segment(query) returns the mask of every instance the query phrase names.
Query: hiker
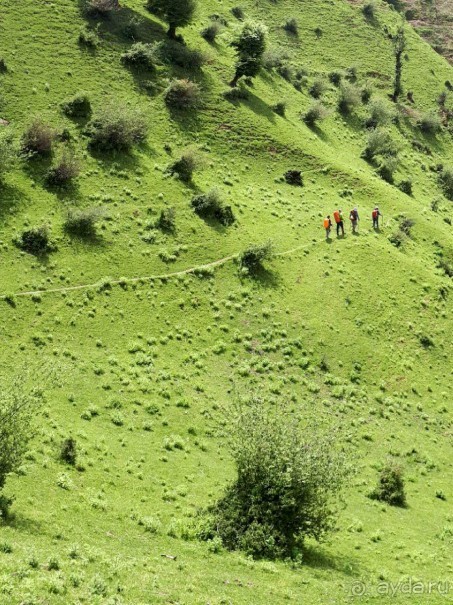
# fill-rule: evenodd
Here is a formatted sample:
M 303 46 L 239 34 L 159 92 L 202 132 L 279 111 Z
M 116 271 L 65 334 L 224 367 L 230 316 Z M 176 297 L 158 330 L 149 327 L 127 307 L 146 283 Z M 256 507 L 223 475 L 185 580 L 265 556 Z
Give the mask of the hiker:
M 332 225 L 332 222 L 329 214 L 327 216 L 324 220 L 323 224 L 326 231 L 326 240 L 328 240 L 329 239 Z
M 380 212 L 378 207 L 375 207 L 372 213 L 372 217 L 373 227 L 375 229 L 379 229 L 379 217 L 383 215 Z
M 342 210 L 340 209 L 339 209 L 334 212 L 334 217 L 336 224 L 336 228 L 337 238 L 339 235 L 341 229 L 342 235 L 344 238 L 344 226 Z
M 357 207 L 354 207 L 350 212 L 349 218 L 351 222 L 352 232 L 355 233 L 358 225 L 359 218 L 358 211 Z

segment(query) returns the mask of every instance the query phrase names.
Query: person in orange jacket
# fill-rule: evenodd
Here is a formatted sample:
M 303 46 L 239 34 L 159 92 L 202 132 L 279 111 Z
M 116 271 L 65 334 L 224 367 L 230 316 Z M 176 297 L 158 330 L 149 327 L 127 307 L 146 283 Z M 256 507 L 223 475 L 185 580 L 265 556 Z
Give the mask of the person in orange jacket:
M 339 209 L 334 212 L 334 217 L 336 224 L 336 228 L 337 238 L 340 234 L 341 230 L 341 234 L 344 238 L 344 219 L 341 208 Z
M 323 225 L 326 231 L 326 240 L 328 240 L 329 239 L 332 225 L 332 221 L 331 220 L 330 215 L 326 215 L 328 216 L 324 219 Z

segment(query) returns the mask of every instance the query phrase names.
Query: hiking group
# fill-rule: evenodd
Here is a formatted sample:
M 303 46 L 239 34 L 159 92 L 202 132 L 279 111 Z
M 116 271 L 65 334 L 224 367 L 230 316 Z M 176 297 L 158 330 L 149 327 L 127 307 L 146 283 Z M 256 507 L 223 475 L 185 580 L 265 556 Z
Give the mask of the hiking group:
M 333 215 L 336 226 L 336 231 L 337 237 L 344 236 L 344 216 L 341 209 L 338 209 L 334 211 Z M 352 233 L 356 233 L 357 231 L 359 220 L 359 216 L 357 207 L 354 207 L 349 214 L 349 218 L 351 225 Z M 372 212 L 372 224 L 374 229 L 379 229 L 379 217 L 383 216 L 376 206 Z M 333 223 L 330 215 L 327 215 L 323 223 L 324 228 L 326 232 L 326 239 L 329 239 Z

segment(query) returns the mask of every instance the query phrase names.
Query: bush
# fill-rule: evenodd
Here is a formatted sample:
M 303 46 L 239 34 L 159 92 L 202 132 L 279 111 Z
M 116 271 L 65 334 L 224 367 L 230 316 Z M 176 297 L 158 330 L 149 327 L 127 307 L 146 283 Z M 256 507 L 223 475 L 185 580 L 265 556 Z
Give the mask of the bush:
M 282 117 L 285 117 L 286 111 L 286 103 L 284 102 L 279 102 L 272 106 L 272 110 L 278 115 Z
M 243 20 L 245 16 L 245 14 L 242 8 L 238 6 L 231 8 L 231 12 L 234 17 L 239 20 Z
M 400 248 L 403 244 L 405 240 L 405 236 L 404 235 L 401 231 L 397 231 L 389 236 L 389 240 L 395 247 Z
M 273 256 L 273 249 L 272 242 L 269 240 L 262 244 L 257 244 L 249 246 L 245 251 L 240 254 L 239 259 L 239 267 L 247 272 L 254 272 L 262 268 L 263 262 L 266 260 L 270 260 Z
M 213 43 L 222 30 L 222 24 L 217 20 L 212 20 L 210 24 L 203 29 L 200 34 L 204 39 L 210 43 Z
M 262 64 L 264 68 L 269 71 L 275 69 L 283 67 L 286 63 L 289 57 L 287 51 L 281 48 L 272 47 L 263 53 Z
M 39 256 L 55 250 L 50 241 L 50 236 L 48 228 L 45 224 L 41 226 L 23 232 L 15 241 L 17 246 L 26 252 Z
M 394 107 L 388 102 L 381 98 L 376 98 L 369 104 L 369 115 L 365 123 L 368 128 L 373 128 L 385 126 L 391 123 L 395 116 Z
M 103 214 L 102 210 L 99 208 L 88 208 L 90 209 L 80 210 L 74 209 L 69 212 L 64 223 L 64 228 L 69 234 L 81 237 L 94 237 L 96 234 L 96 224 L 101 218 Z
M 303 186 L 303 181 L 301 173 L 301 171 L 295 170 L 288 170 L 285 174 L 284 176 L 285 180 L 288 184 L 299 186 Z
M 201 166 L 201 155 L 194 149 L 190 148 L 183 153 L 180 158 L 171 164 L 168 169 L 169 174 L 174 175 L 185 183 L 191 182 L 194 171 Z
M 232 550 L 240 549 L 255 557 L 279 558 L 297 556 L 306 538 L 321 539 L 335 527 L 337 509 L 336 502 L 346 475 L 344 460 L 337 452 L 334 431 L 329 437 L 322 435 L 313 427 L 304 427 L 300 414 L 294 414 L 289 405 L 269 407 L 262 401 L 255 399 L 239 406 L 229 424 L 231 428 L 230 445 L 236 468 L 237 477 L 227 488 L 224 496 L 208 510 L 208 518 L 198 533 L 201 538 L 210 540 L 218 536 L 225 547 Z
M 376 4 L 375 0 L 374 0 L 366 2 L 362 7 L 362 10 L 363 14 L 367 20 L 373 20 L 375 16 L 377 7 L 376 8 Z
M 0 73 L 6 73 L 8 70 L 7 65 L 4 58 L 0 58 Z
M 164 94 L 164 99 L 167 106 L 173 109 L 184 110 L 195 108 L 200 105 L 200 100 L 201 94 L 199 85 L 187 79 L 182 80 L 173 80 L 165 91 Z
M 328 87 L 326 82 L 324 78 L 316 78 L 313 83 L 309 89 L 309 93 L 313 98 L 318 99 L 325 93 Z
M 406 497 L 404 489 L 404 482 L 402 469 L 399 465 L 392 461 L 389 461 L 383 468 L 380 473 L 377 486 L 370 495 L 370 498 L 386 502 L 390 505 L 404 507 L 406 506 Z
M 225 205 L 220 196 L 218 189 L 214 188 L 205 194 L 201 194 L 194 197 L 191 202 L 191 206 L 198 215 L 205 218 L 213 218 L 217 220 L 226 227 L 234 223 L 235 219 L 234 215 L 230 206 Z
M 438 115 L 434 112 L 429 112 L 424 114 L 418 119 L 417 124 L 421 131 L 427 134 L 435 134 L 441 131 L 442 127 L 442 123 Z
M 380 177 L 388 183 L 393 184 L 394 182 L 394 173 L 397 171 L 399 162 L 397 157 L 391 156 L 387 156 L 389 157 L 384 157 L 378 167 L 377 172 Z
M 405 179 L 407 180 L 403 180 L 398 184 L 398 188 L 404 193 L 410 196 L 412 195 L 412 180 L 410 179 Z
M 368 83 L 367 83 L 362 87 L 361 92 L 361 99 L 364 104 L 368 104 L 371 98 L 373 91 L 373 90 L 372 86 Z
M 56 163 L 49 170 L 46 176 L 46 182 L 49 186 L 60 187 L 65 187 L 80 174 L 80 165 L 78 161 L 72 153 L 66 149 L 65 149 Z
M 410 238 L 411 234 L 411 230 L 414 225 L 415 225 L 415 221 L 412 219 L 405 217 L 403 217 L 400 222 L 400 231 Z
M 229 83 L 232 87 L 236 86 L 240 78 L 245 76 L 251 78 L 255 77 L 259 72 L 262 65 L 263 57 L 266 45 L 267 31 L 266 26 L 260 23 L 252 21 L 248 21 L 243 26 L 236 40 L 231 45 L 235 48 L 237 58 L 234 79 Z
M 301 119 L 310 127 L 315 126 L 316 122 L 324 120 L 328 115 L 328 111 L 326 107 L 322 103 L 318 101 L 311 106 L 303 115 L 302 113 Z
M 340 112 L 345 115 L 350 114 L 355 107 L 359 105 L 361 98 L 359 89 L 355 86 L 347 83 L 342 83 L 340 86 L 340 94 L 338 104 L 338 108 Z
M 36 117 L 27 128 L 22 137 L 22 149 L 26 152 L 43 156 L 49 156 L 52 151 L 52 146 L 56 136 L 55 130 L 40 117 Z
M 77 458 L 77 445 L 75 439 L 70 437 L 62 441 L 60 448 L 60 459 L 64 462 L 70 465 L 75 466 Z
M 397 148 L 395 143 L 393 140 L 389 131 L 384 129 L 377 129 L 369 133 L 366 146 L 361 156 L 368 161 L 372 161 L 379 155 L 386 157 L 397 155 Z
M 1 182 L 5 174 L 14 168 L 17 163 L 19 150 L 17 143 L 14 137 L 13 131 L 8 128 L 4 127 L 0 129 L 0 182 Z
M 86 93 L 81 92 L 77 94 L 73 97 L 67 100 L 61 104 L 62 111 L 67 117 L 74 118 L 85 118 L 91 116 L 91 103 L 89 98 Z
M 283 28 L 286 32 L 295 36 L 299 35 L 298 34 L 298 23 L 296 19 L 295 18 L 291 18 L 287 20 L 283 26 Z
M 341 82 L 344 75 L 343 72 L 337 70 L 329 73 L 328 78 L 330 82 L 336 86 L 339 86 Z
M 89 48 L 94 49 L 98 47 L 100 42 L 97 32 L 92 30 L 85 27 L 81 29 L 79 33 L 78 40 L 79 44 L 86 46 Z
M 121 60 L 124 64 L 132 67 L 146 69 L 151 71 L 155 70 L 155 62 L 154 45 L 141 42 L 137 42 L 121 55 Z
M 120 9 L 119 0 L 88 0 L 86 7 L 86 13 L 90 16 L 98 16 L 105 17 L 109 16 L 111 12 Z
M 144 115 L 139 109 L 133 109 L 120 103 L 109 103 L 101 109 L 100 109 L 88 126 L 87 131 L 90 137 L 90 147 L 103 151 L 127 151 L 131 149 L 134 144 L 139 143 L 146 139 L 148 128 Z
M 168 207 L 170 208 L 165 208 L 161 211 L 160 215 L 155 224 L 155 227 L 163 231 L 168 232 L 174 232 L 176 227 L 176 212 L 174 207 Z
M 453 166 L 450 166 L 443 168 L 439 175 L 439 182 L 442 188 L 444 194 L 447 199 L 453 201 Z

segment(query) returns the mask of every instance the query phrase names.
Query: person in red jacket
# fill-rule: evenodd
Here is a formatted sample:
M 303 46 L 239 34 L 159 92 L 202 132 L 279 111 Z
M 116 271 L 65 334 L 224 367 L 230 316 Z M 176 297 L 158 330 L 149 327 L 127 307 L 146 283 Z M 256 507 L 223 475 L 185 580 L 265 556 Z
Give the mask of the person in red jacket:
M 334 212 L 334 217 L 336 224 L 336 230 L 337 236 L 339 236 L 341 230 L 341 235 L 344 236 L 344 220 L 343 216 L 342 211 L 343 210 L 339 209 Z
M 375 207 L 372 213 L 372 217 L 373 227 L 375 229 L 379 229 L 379 217 L 382 217 L 382 214 L 380 212 L 378 207 Z

